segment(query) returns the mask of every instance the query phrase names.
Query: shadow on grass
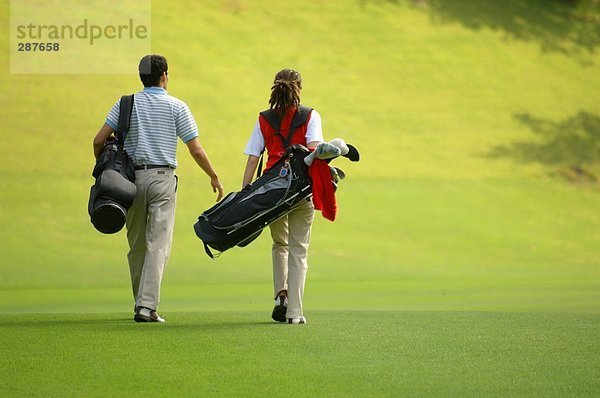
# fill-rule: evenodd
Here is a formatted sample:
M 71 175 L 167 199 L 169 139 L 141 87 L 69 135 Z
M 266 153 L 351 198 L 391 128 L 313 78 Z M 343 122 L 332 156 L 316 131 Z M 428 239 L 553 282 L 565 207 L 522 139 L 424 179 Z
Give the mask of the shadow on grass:
M 216 319 L 210 314 L 204 316 L 196 314 L 180 314 L 174 313 L 164 324 L 154 323 L 136 323 L 132 316 L 97 314 L 59 314 L 55 315 L 39 314 L 33 314 L 29 317 L 19 316 L 19 319 L 9 319 L 1 325 L 0 329 L 14 329 L 38 327 L 48 330 L 55 328 L 68 328 L 102 330 L 143 330 L 155 332 L 171 332 L 175 330 L 193 330 L 245 329 L 249 327 L 271 327 L 285 324 L 261 319 L 254 320 L 238 319 L 233 316 L 226 316 L 227 320 Z
M 558 173 L 575 182 L 598 182 L 598 178 L 591 169 L 600 161 L 600 116 L 581 110 L 579 113 L 560 122 L 556 122 L 535 117 L 527 113 L 514 115 L 515 119 L 527 126 L 540 138 L 534 141 L 517 141 L 505 146 L 496 146 L 487 156 L 494 158 L 511 158 L 522 163 L 538 163 L 551 167 L 553 171 Z
M 528 41 L 534 41 L 538 43 L 543 51 L 552 51 L 574 55 L 585 49 L 590 53 L 594 52 L 600 43 L 600 2 L 593 0 L 505 0 L 501 1 L 443 0 L 427 0 L 428 8 L 434 21 L 444 23 L 456 21 L 468 28 L 475 30 L 485 28 L 503 32 L 507 38 Z
M 132 318 L 127 318 L 107 317 L 106 315 L 88 316 L 84 318 L 72 319 L 71 314 L 65 315 L 61 314 L 50 317 L 45 314 L 31 314 L 31 317 L 21 317 L 17 320 L 8 318 L 0 327 L 0 329 L 23 328 L 30 328 L 33 326 L 37 326 L 47 328 L 70 326 L 90 326 L 94 325 L 97 330 L 99 325 L 115 325 L 133 322 Z
M 364 8 L 367 3 L 384 3 L 393 4 L 408 3 L 429 13 L 434 22 L 444 24 L 457 22 L 469 29 L 478 30 L 486 28 L 502 32 L 507 39 L 537 42 L 543 52 L 558 52 L 569 55 L 576 55 L 584 53 L 594 53 L 600 43 L 600 1 L 595 0 L 442 0 L 359 0 L 359 7 Z

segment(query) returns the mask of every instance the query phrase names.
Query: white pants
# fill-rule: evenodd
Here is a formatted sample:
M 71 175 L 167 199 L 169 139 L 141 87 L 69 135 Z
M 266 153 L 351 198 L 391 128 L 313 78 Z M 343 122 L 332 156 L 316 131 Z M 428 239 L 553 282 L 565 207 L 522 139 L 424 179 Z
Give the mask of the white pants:
M 274 289 L 275 299 L 282 290 L 287 290 L 288 301 L 287 318 L 297 318 L 303 315 L 302 301 L 306 276 L 308 267 L 307 259 L 312 223 L 314 219 L 314 207 L 312 201 L 307 201 L 290 213 L 270 225 L 271 235 L 273 240 L 272 253 Z
M 133 205 L 128 211 L 126 223 L 128 240 L 130 249 L 128 257 L 133 294 L 136 306 L 141 306 L 156 310 L 160 300 L 160 289 L 163 273 L 170 254 L 173 233 L 176 197 L 177 179 L 173 169 L 163 168 L 136 171 L 136 180 L 137 192 Z

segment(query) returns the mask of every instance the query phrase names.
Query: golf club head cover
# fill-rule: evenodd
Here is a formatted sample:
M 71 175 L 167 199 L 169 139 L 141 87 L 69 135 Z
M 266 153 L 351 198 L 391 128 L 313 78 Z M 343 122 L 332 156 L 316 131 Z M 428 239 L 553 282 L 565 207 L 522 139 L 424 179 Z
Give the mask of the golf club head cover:
M 344 155 L 348 154 L 349 150 L 349 149 L 346 143 L 343 139 L 339 138 L 335 138 L 328 143 L 339 148 L 341 151 L 340 155 L 344 156 Z
M 347 144 L 347 146 L 349 150 L 347 154 L 343 154 L 341 155 L 347 158 L 351 161 L 354 162 L 358 162 L 360 159 L 360 155 L 357 149 L 353 145 L 349 144 Z
M 311 166 L 315 158 L 322 159 L 328 159 L 340 156 L 341 152 L 341 149 L 335 145 L 333 145 L 330 143 L 320 143 L 313 152 L 304 158 L 305 165 Z

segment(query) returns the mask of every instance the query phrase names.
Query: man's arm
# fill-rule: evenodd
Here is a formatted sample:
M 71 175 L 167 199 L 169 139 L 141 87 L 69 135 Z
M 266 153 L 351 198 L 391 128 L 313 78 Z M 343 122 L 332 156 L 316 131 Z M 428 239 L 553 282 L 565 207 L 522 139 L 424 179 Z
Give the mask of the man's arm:
M 102 152 L 106 141 L 114 132 L 112 128 L 108 124 L 104 123 L 95 137 L 93 141 L 94 156 L 95 156 L 96 160 Z
M 201 145 L 199 140 L 197 137 L 188 141 L 186 144 L 188 147 L 190 154 L 203 171 L 210 177 L 211 181 L 211 186 L 214 192 L 218 192 L 217 202 L 220 201 L 223 196 L 223 188 L 215 171 L 212 166 L 207 154 L 204 149 Z

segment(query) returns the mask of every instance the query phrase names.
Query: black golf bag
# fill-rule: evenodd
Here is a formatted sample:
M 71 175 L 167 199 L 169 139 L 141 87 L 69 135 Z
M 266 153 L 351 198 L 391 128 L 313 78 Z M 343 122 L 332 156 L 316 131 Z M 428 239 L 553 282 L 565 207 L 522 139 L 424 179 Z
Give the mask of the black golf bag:
M 260 177 L 241 191 L 229 193 L 222 201 L 201 214 L 194 226 L 195 234 L 203 241 L 206 254 L 212 258 L 216 258 L 210 249 L 222 252 L 235 246 L 244 247 L 257 238 L 265 227 L 291 211 L 312 196 L 311 180 L 308 174 L 308 169 L 304 162 L 304 157 L 310 153 L 303 145 L 294 145 L 287 149 L 283 157 Z
M 120 104 L 119 125 L 115 140 L 108 142 L 98 159 L 92 173 L 93 177 L 96 178 L 95 184 L 91 187 L 88 205 L 88 211 L 93 225 L 100 232 L 108 234 L 115 233 L 121 230 L 126 222 L 127 211 L 132 204 L 137 190 L 135 183 L 135 173 L 134 166 L 124 150 L 124 141 L 128 130 L 133 103 L 133 96 L 122 96 Z

